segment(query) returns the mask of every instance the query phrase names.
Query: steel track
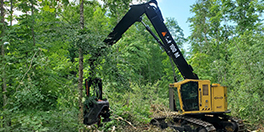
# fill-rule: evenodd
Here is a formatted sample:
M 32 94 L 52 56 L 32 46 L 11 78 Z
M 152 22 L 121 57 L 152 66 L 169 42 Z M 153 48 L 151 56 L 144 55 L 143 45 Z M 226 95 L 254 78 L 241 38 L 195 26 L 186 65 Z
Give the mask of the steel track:
M 163 129 L 167 127 L 171 127 L 174 128 L 178 126 L 175 126 L 173 121 L 171 121 L 171 119 L 182 122 L 184 121 L 187 122 L 188 125 L 192 125 L 197 127 L 195 128 L 203 128 L 208 132 L 216 132 L 220 130 L 216 130 L 216 129 L 213 124 L 209 123 L 211 122 L 204 121 L 200 119 L 187 116 L 183 115 L 170 115 L 166 116 L 161 116 L 153 118 L 150 123 L 151 125 L 155 125 L 161 127 Z M 242 120 L 237 118 L 226 115 L 225 115 L 228 119 L 229 120 L 233 122 L 237 125 L 237 129 L 236 132 L 245 132 L 245 125 L 244 125 Z M 193 132 L 196 132 L 197 129 L 192 129 Z M 180 127 L 182 127 L 181 125 Z M 168 119 L 170 120 L 167 120 Z

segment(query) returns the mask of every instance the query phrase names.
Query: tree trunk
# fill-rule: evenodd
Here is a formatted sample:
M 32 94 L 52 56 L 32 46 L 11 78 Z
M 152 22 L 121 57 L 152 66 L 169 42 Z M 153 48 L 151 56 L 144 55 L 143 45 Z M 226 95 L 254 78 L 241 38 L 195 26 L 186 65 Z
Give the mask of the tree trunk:
M 34 22 L 35 24 L 34 19 L 34 4 L 33 0 L 31 0 L 31 17 L 33 18 L 32 21 L 32 25 L 31 23 L 32 27 L 31 25 L 32 38 L 33 42 L 33 46 L 35 46 L 35 40 L 34 27 Z
M 79 117 L 79 123 L 82 124 L 83 120 L 83 105 L 82 101 L 83 95 L 83 52 L 81 46 L 79 49 L 79 77 L 78 81 L 79 95 L 79 114 L 78 119 Z M 80 26 L 82 30 L 84 27 L 84 23 L 83 8 L 83 0 L 80 0 Z M 80 129 L 79 131 L 81 131 Z
M 2 77 L 2 85 L 3 101 L 3 106 L 4 108 L 7 104 L 7 98 L 6 94 L 7 90 L 6 82 L 5 73 L 5 66 L 3 61 L 4 61 L 5 52 L 4 47 L 4 40 L 1 39 L 1 48 L 2 62 L 1 62 L 3 66 Z M 5 27 L 5 23 L 4 18 L 5 20 L 4 16 L 5 16 L 4 12 L 5 14 L 4 10 L 5 12 L 4 8 L 4 4 L 3 0 L 1 0 L 1 22 L 3 25 L 1 29 L 1 35 L 2 39 L 4 37 Z M 7 126 L 9 125 L 7 117 L 3 116 L 4 122 L 3 126 Z M 6 110 L 6 108 L 3 109 Z
M 79 77 L 78 81 L 79 95 L 79 114 L 78 118 L 79 116 L 79 120 L 80 124 L 81 124 L 83 120 L 83 105 L 82 101 L 83 95 L 82 96 L 83 90 L 83 84 L 82 86 L 83 82 L 83 55 L 82 50 L 83 49 L 79 48 Z
M 11 19 L 10 22 L 10 26 L 12 26 L 13 16 L 13 0 L 9 0 L 11 1 L 10 10 L 10 15 Z

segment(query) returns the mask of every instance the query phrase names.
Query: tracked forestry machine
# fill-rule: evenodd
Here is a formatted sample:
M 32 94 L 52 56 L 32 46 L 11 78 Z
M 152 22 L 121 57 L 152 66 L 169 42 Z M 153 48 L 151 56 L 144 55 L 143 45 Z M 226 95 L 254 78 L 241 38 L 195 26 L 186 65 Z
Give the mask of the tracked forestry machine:
M 194 73 L 192 68 L 186 61 L 174 40 L 166 26 L 163 21 L 164 21 L 156 0 L 152 0 L 144 4 L 132 5 L 130 9 L 114 28 L 113 30 L 104 41 L 106 44 L 111 45 L 115 44 L 122 36 L 127 29 L 136 22 L 140 22 L 144 25 L 146 29 L 156 40 L 176 65 L 185 80 L 169 84 L 169 106 L 172 111 L 170 115 L 163 116 L 159 117 L 155 117 L 151 120 L 150 124 L 158 126 L 163 129 L 169 127 L 181 132 L 185 131 L 190 132 L 241 132 L 245 131 L 244 126 L 242 120 L 231 117 L 226 114 L 231 112 L 227 108 L 227 88 L 218 84 L 211 84 L 210 80 L 199 80 L 198 76 Z M 145 14 L 150 21 L 159 37 L 154 34 L 148 26 L 142 21 L 142 16 Z

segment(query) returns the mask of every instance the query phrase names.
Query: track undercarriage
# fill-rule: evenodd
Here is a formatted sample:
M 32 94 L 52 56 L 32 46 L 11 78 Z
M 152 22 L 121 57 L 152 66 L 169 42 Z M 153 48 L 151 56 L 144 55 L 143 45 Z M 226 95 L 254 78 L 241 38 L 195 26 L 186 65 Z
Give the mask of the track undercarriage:
M 244 125 L 242 120 L 234 118 L 224 114 L 212 115 L 207 115 L 203 114 L 205 115 L 175 115 L 163 116 L 157 117 L 151 120 L 150 124 L 153 125 L 157 126 L 163 129 L 167 128 L 168 127 L 175 129 L 176 131 L 183 132 L 245 132 L 245 130 Z

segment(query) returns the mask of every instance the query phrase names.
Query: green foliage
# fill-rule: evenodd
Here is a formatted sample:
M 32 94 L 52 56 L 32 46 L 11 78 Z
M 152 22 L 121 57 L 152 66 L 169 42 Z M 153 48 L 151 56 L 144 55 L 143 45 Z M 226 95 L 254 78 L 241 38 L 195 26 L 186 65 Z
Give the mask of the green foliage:
M 263 8 L 263 5 L 261 1 L 206 1 L 201 0 L 192 6 L 192 11 L 196 15 L 189 19 L 193 31 L 190 37 L 190 41 L 192 44 L 191 58 L 190 60 L 191 64 L 201 79 L 209 79 L 212 83 L 216 82 L 228 86 L 228 97 L 229 107 L 232 111 L 232 115 L 246 120 L 247 125 L 251 128 L 256 128 L 257 125 L 263 124 L 263 120 L 264 116 L 262 111 L 263 107 L 262 103 L 263 101 L 263 35 L 263 31 L 258 30 L 263 28 L 260 18 L 262 11 L 258 10 Z
M 168 104 L 168 92 L 167 93 L 163 93 L 162 89 L 165 89 L 159 87 L 159 83 L 143 85 L 139 85 L 136 83 L 132 83 L 131 85 L 130 83 L 131 91 L 129 92 L 124 93 L 120 99 L 118 95 L 116 98 L 109 98 L 108 100 L 110 101 L 112 114 L 111 112 L 111 117 L 113 120 L 105 124 L 104 123 L 103 129 L 106 130 L 111 130 L 112 127 L 116 125 L 117 129 L 122 131 L 124 128 L 124 126 L 128 125 L 128 121 L 129 122 L 136 127 L 141 125 L 143 124 L 147 124 L 149 123 L 151 118 L 150 117 L 152 114 L 150 109 L 151 105 L 160 104 Z M 116 95 L 119 93 L 115 92 L 111 92 L 105 94 L 110 95 L 112 94 Z M 166 95 L 167 95 L 165 98 L 160 97 L 165 94 Z
M 75 109 L 68 109 L 64 111 L 53 111 L 55 110 L 47 111 L 37 111 L 33 109 L 34 110 L 26 111 L 16 111 L 8 113 L 11 116 L 17 118 L 12 118 L 12 126 L 7 129 L 14 131 L 77 131 L 78 124 L 76 118 L 74 118 L 79 110 Z M 3 114 L 2 111 L 1 114 Z
M 0 131 L 76 131 L 85 125 L 79 124 L 77 118 L 79 108 L 77 104 L 78 100 L 77 80 L 78 64 L 78 49 L 82 48 L 84 52 L 84 77 L 99 77 L 103 79 L 103 88 L 104 96 L 109 100 L 112 114 L 112 121 L 103 125 L 103 130 L 110 131 L 114 125 L 118 131 L 125 131 L 124 127 L 130 122 L 134 126 L 148 123 L 152 114 L 150 110 L 152 104 L 161 104 L 168 105 L 168 84 L 173 82 L 173 70 L 168 56 L 147 31 L 143 25 L 139 23 L 134 24 L 123 36 L 118 43 L 110 47 L 102 42 L 111 30 L 128 10 L 131 0 L 103 0 L 103 6 L 97 1 L 84 1 L 84 29 L 79 29 L 80 16 L 78 3 L 71 3 L 67 0 L 57 1 L 27 0 L 14 1 L 14 9 L 22 11 L 22 15 L 16 17 L 18 23 L 14 25 L 8 25 L 5 29 L 1 29 L 1 33 L 5 30 L 5 36 L 1 36 L 3 42 L 9 42 L 3 47 L 6 54 L 0 56 L 0 70 L 4 71 L 0 78 L 0 86 L 6 83 L 7 91 L 0 93 L 1 100 L 0 117 Z M 245 119 L 246 124 L 252 128 L 264 123 L 263 103 L 264 67 L 263 45 L 264 40 L 263 33 L 263 21 L 261 17 L 264 7 L 262 1 L 200 0 L 193 5 L 191 10 L 195 15 L 190 18 L 192 33 L 188 40 L 192 46 L 187 60 L 201 79 L 209 79 L 213 83 L 219 83 L 228 86 L 229 107 L 232 111 L 232 115 Z M 174 18 L 166 18 L 166 24 L 180 49 L 186 41 L 182 30 Z M 149 21 L 143 16 L 143 21 L 154 31 Z M 179 81 L 183 79 L 175 66 L 176 75 Z M 3 106 L 3 96 L 7 96 L 7 105 Z M 93 97 L 86 100 L 86 104 L 95 99 Z M 13 11 L 9 11 L 7 20 L 11 20 L 9 15 Z M 183 49 L 182 54 L 187 55 Z
M 263 48 L 263 36 L 256 34 L 252 32 L 248 31 L 239 37 L 234 39 L 235 46 L 232 50 L 233 54 L 230 58 L 232 62 L 230 66 L 230 73 L 232 76 L 232 80 L 230 83 L 232 90 L 230 98 L 231 108 L 234 109 L 233 113 L 241 117 L 250 119 L 249 120 L 248 124 L 252 125 L 256 123 L 263 123 L 264 114 L 262 110 L 263 106 L 258 104 L 261 104 L 263 100 L 263 78 L 264 80 L 263 73 L 263 54 L 262 56 Z M 244 65 L 234 63 L 239 61 Z

